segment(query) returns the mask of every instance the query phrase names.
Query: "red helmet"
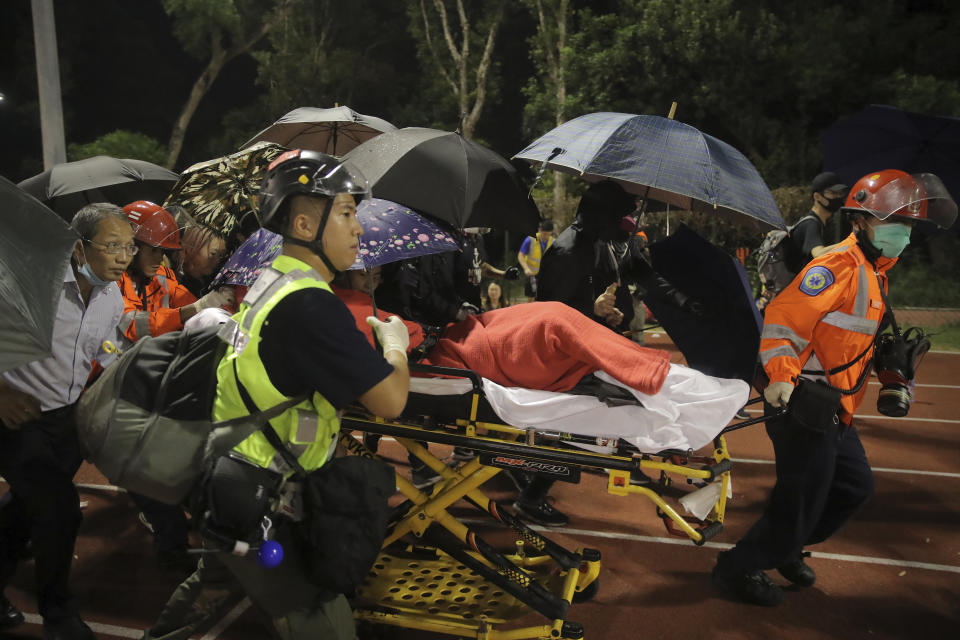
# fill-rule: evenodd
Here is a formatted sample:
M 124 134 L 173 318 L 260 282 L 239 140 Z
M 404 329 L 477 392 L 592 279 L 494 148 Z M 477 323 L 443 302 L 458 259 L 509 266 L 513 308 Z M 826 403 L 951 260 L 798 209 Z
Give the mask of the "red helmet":
M 910 175 L 903 171 L 892 169 L 888 169 L 866 175 L 856 182 L 850 191 L 844 207 L 849 210 L 865 210 L 881 220 L 896 219 L 918 222 L 928 220 L 943 228 L 949 228 L 957 218 L 957 206 L 938 177 L 928 173 Z
M 180 242 L 180 232 L 174 217 L 167 211 L 158 205 L 152 202 L 142 200 L 128 204 L 122 209 L 134 227 L 135 239 L 150 246 L 178 250 L 182 248 Z

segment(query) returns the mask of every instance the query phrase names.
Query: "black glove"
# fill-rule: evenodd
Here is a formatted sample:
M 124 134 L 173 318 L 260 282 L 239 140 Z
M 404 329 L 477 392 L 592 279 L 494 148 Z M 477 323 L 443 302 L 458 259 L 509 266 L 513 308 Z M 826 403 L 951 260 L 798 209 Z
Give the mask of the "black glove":
M 503 278 L 507 280 L 515 280 L 519 279 L 520 275 L 520 270 L 518 266 L 511 266 L 505 270 Z

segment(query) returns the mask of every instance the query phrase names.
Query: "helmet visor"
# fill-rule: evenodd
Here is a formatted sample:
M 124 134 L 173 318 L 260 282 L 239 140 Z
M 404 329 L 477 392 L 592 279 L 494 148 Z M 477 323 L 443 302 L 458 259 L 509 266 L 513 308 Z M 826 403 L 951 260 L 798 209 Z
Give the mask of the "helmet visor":
M 943 228 L 950 228 L 956 219 L 958 210 L 957 205 L 941 181 L 936 175 L 928 173 L 900 177 L 884 185 L 861 204 L 882 221 L 892 217 L 909 219 L 916 221 L 929 220 Z
M 358 169 L 345 163 L 340 163 L 332 167 L 328 165 L 320 167 L 313 176 L 314 192 L 332 196 L 342 193 L 348 193 L 353 196 L 357 204 L 370 197 L 370 189 L 368 181 Z

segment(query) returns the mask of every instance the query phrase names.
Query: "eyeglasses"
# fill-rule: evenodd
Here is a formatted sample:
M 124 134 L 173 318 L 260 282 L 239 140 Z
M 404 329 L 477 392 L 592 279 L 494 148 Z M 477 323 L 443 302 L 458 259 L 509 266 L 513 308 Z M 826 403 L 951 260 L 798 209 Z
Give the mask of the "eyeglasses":
M 86 243 L 101 247 L 103 252 L 107 254 L 114 255 L 120 254 L 122 251 L 128 255 L 133 256 L 137 254 L 139 248 L 134 244 L 122 244 L 117 242 L 101 243 L 90 240 L 85 240 Z

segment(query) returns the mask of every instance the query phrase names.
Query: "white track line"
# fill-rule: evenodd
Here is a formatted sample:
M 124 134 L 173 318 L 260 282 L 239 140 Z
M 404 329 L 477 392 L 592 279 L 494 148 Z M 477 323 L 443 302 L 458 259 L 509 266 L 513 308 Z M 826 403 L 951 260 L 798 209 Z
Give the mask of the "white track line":
M 229 612 L 212 628 L 200 639 L 203 640 L 214 640 L 228 627 L 238 618 L 251 606 L 251 602 L 249 598 L 245 597 Z
M 94 622 L 85 621 L 90 628 L 96 633 L 116 637 L 138 639 L 143 636 L 143 630 L 124 627 Z M 24 613 L 26 624 L 43 625 L 43 618 L 38 614 Z
M 932 388 L 955 389 L 960 389 L 960 385 L 952 385 L 930 384 L 922 384 L 916 383 L 914 388 Z M 871 385 L 880 386 L 881 383 L 877 381 L 871 381 L 867 384 Z
M 900 421 L 905 421 L 952 424 L 960 424 L 960 420 L 955 419 L 933 418 L 894 417 L 878 415 L 855 414 L 854 420 L 869 419 Z M 763 414 L 763 409 L 746 409 L 747 414 Z
M 871 467 L 871 470 L 875 472 L 908 474 L 911 475 L 920 475 L 951 478 L 960 478 L 960 473 L 905 469 L 878 467 Z M 755 459 L 731 458 L 731 462 L 740 463 L 753 464 L 774 465 L 776 461 L 764 459 Z
M 561 533 L 580 536 L 663 544 L 677 545 L 691 547 L 691 541 L 677 538 L 672 538 L 569 528 L 563 527 L 545 527 L 534 525 L 528 525 L 531 529 L 546 533 Z M 854 562 L 956 573 L 960 574 L 960 566 L 937 564 L 894 559 L 821 552 L 812 552 L 812 557 L 849 562 Z M 707 542 L 702 546 L 721 550 L 730 549 L 735 545 L 727 543 Z M 493 521 L 460 517 L 459 521 L 465 524 L 491 524 Z

